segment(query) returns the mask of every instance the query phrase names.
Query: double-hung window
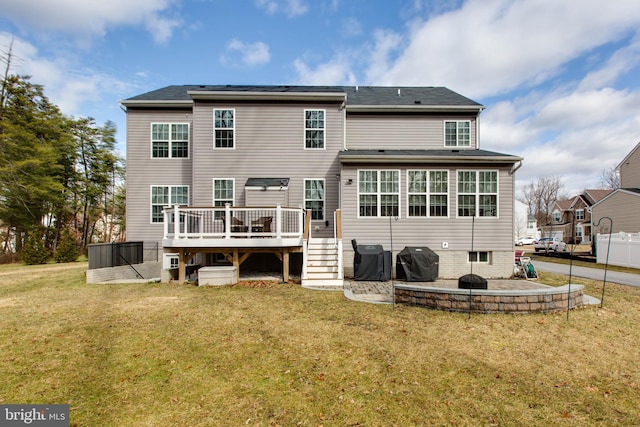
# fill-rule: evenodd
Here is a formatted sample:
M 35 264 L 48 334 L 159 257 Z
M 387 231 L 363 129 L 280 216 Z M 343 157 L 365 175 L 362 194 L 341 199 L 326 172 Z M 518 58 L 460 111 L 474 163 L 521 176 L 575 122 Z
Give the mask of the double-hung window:
M 498 171 L 458 171 L 458 216 L 462 217 L 466 216 L 491 217 L 498 217 Z
M 358 174 L 358 211 L 360 217 L 376 217 L 399 216 L 400 182 L 400 172 L 396 170 L 360 170 Z
M 419 170 L 409 170 L 407 173 L 408 179 L 407 188 L 408 194 L 408 217 L 444 217 L 448 216 L 448 171 L 444 170 L 433 171 Z
M 189 125 L 186 123 L 153 123 L 151 126 L 151 134 L 152 158 L 189 158 Z
M 164 218 L 163 211 L 166 206 L 175 205 L 187 206 L 189 202 L 189 191 L 188 186 L 151 186 L 151 223 L 160 223 L 164 222 Z
M 585 218 L 585 213 L 584 209 L 577 209 L 575 212 L 575 219 L 578 220 L 584 220 Z
M 445 147 L 470 147 L 470 121 L 445 121 Z
M 305 118 L 305 122 L 304 126 L 305 130 L 305 149 L 325 149 L 325 110 L 304 110 Z
M 219 149 L 234 149 L 235 125 L 235 109 L 214 109 L 214 148 Z
M 213 178 L 213 206 L 218 207 L 223 207 L 227 204 L 232 205 L 234 204 L 234 178 Z M 216 211 L 215 216 L 216 219 L 220 218 L 224 213 L 220 211 Z
M 311 213 L 311 220 L 325 220 L 325 179 L 304 179 L 304 197 L 305 209 Z

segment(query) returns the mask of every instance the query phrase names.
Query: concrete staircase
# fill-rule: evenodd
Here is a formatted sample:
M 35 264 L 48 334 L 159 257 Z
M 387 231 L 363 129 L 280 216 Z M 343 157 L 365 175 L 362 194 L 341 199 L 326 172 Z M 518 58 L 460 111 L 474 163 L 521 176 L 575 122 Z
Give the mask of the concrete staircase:
M 333 238 L 310 238 L 308 242 L 307 251 L 307 263 L 306 268 L 307 272 L 306 277 L 302 277 L 302 287 L 313 289 L 330 289 L 343 290 L 343 283 L 342 272 L 339 271 L 339 256 L 341 255 Z

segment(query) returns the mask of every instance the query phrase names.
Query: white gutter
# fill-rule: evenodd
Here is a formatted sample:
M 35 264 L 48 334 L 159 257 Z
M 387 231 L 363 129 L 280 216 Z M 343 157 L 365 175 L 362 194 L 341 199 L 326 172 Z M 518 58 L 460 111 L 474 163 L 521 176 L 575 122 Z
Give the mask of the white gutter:
M 160 107 L 179 108 L 183 108 L 190 107 L 194 104 L 192 100 L 171 100 L 173 101 L 165 100 L 124 100 L 119 103 L 126 107 Z
M 391 164 L 400 163 L 413 163 L 417 162 L 422 163 L 426 162 L 451 164 L 456 163 L 514 163 L 523 161 L 522 157 L 512 156 L 456 156 L 402 155 L 360 155 L 356 156 L 339 156 L 339 160 L 344 164 L 353 163 L 387 163 Z

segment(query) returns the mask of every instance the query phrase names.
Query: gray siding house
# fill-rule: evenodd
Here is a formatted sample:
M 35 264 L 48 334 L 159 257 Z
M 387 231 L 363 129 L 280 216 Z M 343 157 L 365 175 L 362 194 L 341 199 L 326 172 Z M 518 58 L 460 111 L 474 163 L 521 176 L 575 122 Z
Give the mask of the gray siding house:
M 592 209 L 592 217 L 594 223 L 600 223 L 599 227 L 594 227 L 593 233 L 609 234 L 610 230 L 610 221 L 601 221 L 602 218 L 607 217 L 611 219 L 613 224 L 613 228 L 611 232 L 615 233 L 619 232 L 634 233 L 640 232 L 640 191 L 640 144 L 639 142 L 617 166 L 620 176 L 620 180 L 621 188 L 617 189 L 594 205 Z
M 190 85 L 166 87 L 121 101 L 127 112 L 127 240 L 159 243 L 166 257 L 165 268 L 177 267 L 182 282 L 188 262 L 207 265 L 226 259 L 237 268 L 253 253 L 274 253 L 282 263 L 283 275 L 287 281 L 291 253 L 300 265 L 303 287 L 336 284 L 353 275 L 353 238 L 360 244 L 380 244 L 395 254 L 407 246 L 426 246 L 439 253 L 439 277 L 456 278 L 469 272 L 472 261 L 474 273 L 494 278 L 511 276 L 513 269 L 514 175 L 523 158 L 481 149 L 479 138 L 479 119 L 483 106 L 444 87 L 283 86 L 207 86 Z

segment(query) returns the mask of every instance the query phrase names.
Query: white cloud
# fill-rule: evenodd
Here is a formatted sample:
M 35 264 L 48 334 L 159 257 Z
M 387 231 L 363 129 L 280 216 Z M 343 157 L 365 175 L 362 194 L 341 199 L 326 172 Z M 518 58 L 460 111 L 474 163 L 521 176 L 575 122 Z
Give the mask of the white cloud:
M 19 38 L 13 38 L 13 57 L 11 69 L 11 74 L 30 75 L 32 82 L 43 86 L 47 97 L 58 106 L 65 115 L 82 115 L 82 105 L 88 102 L 93 103 L 102 101 L 105 95 L 123 94 L 132 90 L 132 85 L 100 72 L 96 70 L 75 68 L 73 64 L 60 57 L 52 60 L 41 57 L 37 48 L 30 43 Z M 12 39 L 12 35 L 7 33 L 0 33 L 0 45 L 3 51 L 8 49 Z
M 256 0 L 256 6 L 261 9 L 265 10 L 265 12 L 271 15 L 278 13 L 284 13 L 288 18 L 292 18 L 306 14 L 308 12 L 309 8 L 304 0 Z
M 522 84 L 535 85 L 558 73 L 567 62 L 605 43 L 619 39 L 640 25 L 640 14 L 632 13 L 637 7 L 637 0 L 620 0 L 608 3 L 605 8 L 598 0 L 566 0 L 561 2 L 532 0 L 469 0 L 461 8 L 431 18 L 420 25 L 413 25 L 407 46 L 399 54 L 398 60 L 388 69 L 369 72 L 380 76 L 374 84 L 444 85 L 472 97 L 482 97 L 506 92 Z
M 302 59 L 296 59 L 293 65 L 298 75 L 296 83 L 306 85 L 354 85 L 357 83 L 355 75 L 351 68 L 347 58 L 341 55 L 332 59 L 328 62 L 317 65 L 314 69 L 310 68 Z
M 10 0 L 0 0 L 0 8 L 3 12 L 3 16 L 9 19 L 21 27 L 31 29 L 60 31 L 80 36 L 104 36 L 110 27 L 126 25 L 132 26 L 141 25 L 150 32 L 156 42 L 165 42 L 170 38 L 175 28 L 180 25 L 180 20 L 164 16 L 175 0 L 120 0 L 98 1 L 76 0 L 22 0 L 18 1 Z
M 236 54 L 240 56 L 239 62 L 248 66 L 254 66 L 263 64 L 269 62 L 270 58 L 269 46 L 265 42 L 246 43 L 234 38 L 227 46 L 227 53 L 221 57 L 221 62 L 228 64 L 234 64 L 236 62 L 235 58 Z

